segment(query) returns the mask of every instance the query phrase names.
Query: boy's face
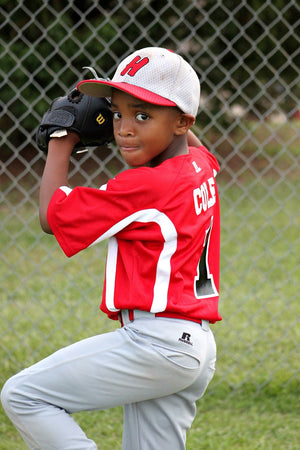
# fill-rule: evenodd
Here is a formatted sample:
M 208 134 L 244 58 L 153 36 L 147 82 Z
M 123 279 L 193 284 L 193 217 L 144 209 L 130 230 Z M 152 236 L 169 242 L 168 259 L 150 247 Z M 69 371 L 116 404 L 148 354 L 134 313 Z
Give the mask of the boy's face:
M 122 156 L 128 165 L 135 167 L 147 165 L 156 165 L 168 158 L 187 152 L 187 147 L 183 149 L 182 140 L 180 140 L 180 146 L 176 136 L 184 134 L 180 125 L 182 113 L 176 108 L 159 106 L 144 102 L 137 98 L 117 90 L 113 90 L 112 99 L 112 109 L 114 117 L 113 121 L 114 125 L 114 136 Z

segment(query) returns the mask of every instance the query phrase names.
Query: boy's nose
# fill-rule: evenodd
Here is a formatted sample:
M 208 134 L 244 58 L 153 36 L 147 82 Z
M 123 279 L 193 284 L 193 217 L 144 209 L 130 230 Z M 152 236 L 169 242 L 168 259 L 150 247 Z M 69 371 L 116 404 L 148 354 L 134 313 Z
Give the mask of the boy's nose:
M 132 125 L 132 121 L 128 119 L 121 119 L 118 125 L 118 133 L 120 136 L 124 136 L 133 135 L 134 133 L 134 129 Z

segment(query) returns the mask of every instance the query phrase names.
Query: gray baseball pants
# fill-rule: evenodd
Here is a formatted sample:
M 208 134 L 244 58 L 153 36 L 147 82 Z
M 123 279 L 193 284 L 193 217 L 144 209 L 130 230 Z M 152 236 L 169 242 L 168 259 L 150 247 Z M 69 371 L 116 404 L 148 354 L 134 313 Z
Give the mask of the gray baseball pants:
M 175 319 L 157 318 L 153 314 L 136 311 L 134 320 L 129 322 L 128 311 L 122 312 L 124 327 L 112 332 L 88 338 L 60 350 L 9 379 L 3 387 L 1 398 L 4 409 L 20 433 L 30 449 L 85 450 L 97 449 L 96 444 L 88 438 L 71 416 L 72 413 L 87 410 L 102 410 L 124 404 L 123 450 L 181 450 L 185 448 L 186 432 L 190 427 L 195 416 L 196 406 L 195 402 L 203 395 L 209 382 L 213 376 L 216 356 L 216 350 L 214 338 L 207 321 L 203 321 L 202 325 L 188 321 Z

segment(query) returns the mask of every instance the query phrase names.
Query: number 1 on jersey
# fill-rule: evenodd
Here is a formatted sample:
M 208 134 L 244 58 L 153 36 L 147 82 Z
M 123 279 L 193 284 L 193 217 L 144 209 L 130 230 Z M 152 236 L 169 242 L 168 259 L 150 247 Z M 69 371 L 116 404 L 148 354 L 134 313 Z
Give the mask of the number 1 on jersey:
M 196 298 L 204 298 L 217 296 L 218 292 L 215 286 L 213 275 L 210 272 L 208 261 L 209 248 L 210 238 L 213 222 L 213 218 L 212 216 L 210 225 L 206 232 L 201 257 L 199 261 L 197 271 L 197 275 L 194 282 L 194 289 Z

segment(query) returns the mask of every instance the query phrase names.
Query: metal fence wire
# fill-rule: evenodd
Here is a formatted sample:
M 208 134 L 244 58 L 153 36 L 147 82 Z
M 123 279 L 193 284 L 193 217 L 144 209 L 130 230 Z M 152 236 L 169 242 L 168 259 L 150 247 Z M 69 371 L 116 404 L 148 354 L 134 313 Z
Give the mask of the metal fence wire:
M 0 265 L 0 381 L 62 345 L 99 331 L 110 329 L 110 321 L 99 322 L 98 306 L 105 260 L 105 244 L 68 261 L 59 249 L 53 237 L 43 234 L 39 226 L 37 196 L 45 158 L 35 145 L 35 132 L 42 115 L 53 99 L 66 93 L 80 80 L 91 76 L 83 66 L 93 66 L 102 77 L 111 77 L 121 59 L 135 50 L 147 46 L 163 46 L 180 53 L 196 70 L 201 81 L 202 101 L 194 130 L 203 142 L 217 157 L 220 163 L 219 186 L 222 212 L 221 291 L 220 308 L 224 321 L 214 326 L 218 349 L 218 370 L 210 389 L 212 393 L 226 385 L 230 396 L 244 386 L 252 386 L 253 395 L 273 382 L 285 386 L 298 380 L 299 372 L 296 356 L 299 352 L 299 280 L 300 276 L 299 203 L 299 43 L 299 4 L 297 0 L 151 1 L 72 1 L 52 0 L 2 1 L 0 5 L 0 82 L 1 92 L 0 139 L 1 224 Z M 70 183 L 96 187 L 125 168 L 116 148 L 96 149 L 72 158 Z

